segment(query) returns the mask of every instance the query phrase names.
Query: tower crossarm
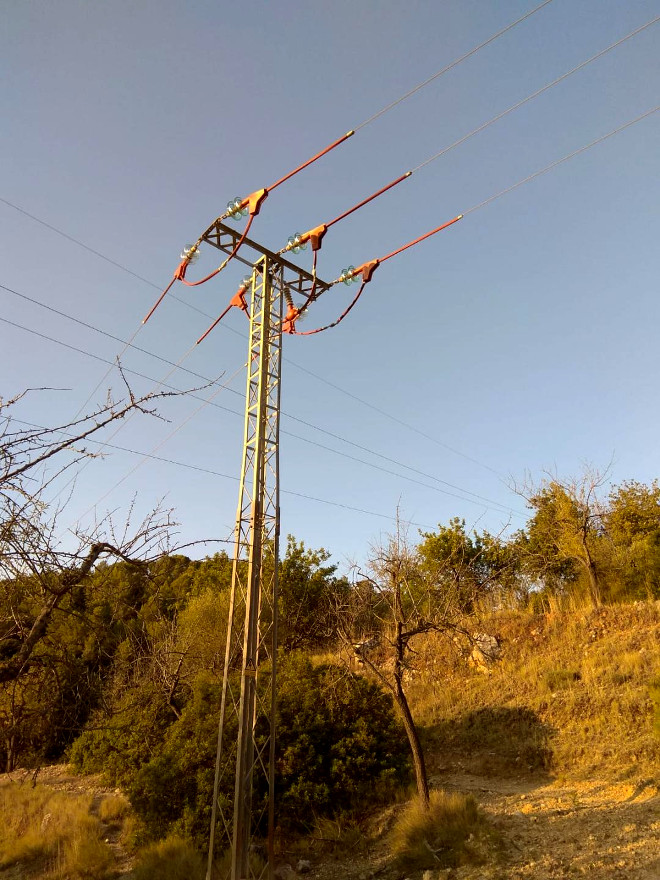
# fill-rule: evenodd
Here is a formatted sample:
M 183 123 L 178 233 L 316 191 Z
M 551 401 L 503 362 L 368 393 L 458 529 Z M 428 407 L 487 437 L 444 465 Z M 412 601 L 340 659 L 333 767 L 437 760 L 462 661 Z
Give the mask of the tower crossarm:
M 245 238 L 234 258 L 252 269 L 255 262 L 265 256 L 271 266 L 280 266 L 282 270 L 281 277 L 283 285 L 293 295 L 307 296 L 313 288 L 315 279 L 313 274 L 291 262 L 281 255 L 274 252 L 249 238 Z M 206 230 L 201 240 L 227 254 L 232 253 L 241 237 L 239 231 L 217 220 Z M 316 277 L 315 291 L 319 294 L 328 290 L 332 285 Z

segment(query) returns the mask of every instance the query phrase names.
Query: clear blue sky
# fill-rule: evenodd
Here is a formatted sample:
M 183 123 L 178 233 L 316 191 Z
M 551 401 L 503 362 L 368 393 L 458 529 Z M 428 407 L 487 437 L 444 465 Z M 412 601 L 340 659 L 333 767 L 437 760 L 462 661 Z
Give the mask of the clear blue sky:
M 612 481 L 658 477 L 660 262 L 660 112 L 465 218 L 460 224 L 381 267 L 350 317 L 334 331 L 308 338 L 286 338 L 282 404 L 285 412 L 429 475 L 422 477 L 284 416 L 282 444 L 282 531 L 331 550 L 338 561 L 363 557 L 400 505 L 404 516 L 429 528 L 456 515 L 496 532 L 505 524 L 523 525 L 525 505 L 505 484 L 546 469 L 573 476 L 586 461 L 603 468 L 612 460 Z M 184 243 L 194 240 L 231 198 L 265 186 L 398 96 L 537 5 L 533 2 L 342 0 L 331 2 L 82 2 L 3 3 L 1 196 L 157 284 L 167 284 Z M 378 120 L 270 197 L 251 234 L 270 247 L 336 214 L 660 13 L 659 0 L 555 0 L 538 13 Z M 645 31 L 429 166 L 339 226 L 325 240 L 318 269 L 322 277 L 336 277 L 341 268 L 385 253 L 660 103 L 660 23 Z M 158 292 L 0 202 L 1 283 L 127 340 Z M 32 396 L 16 415 L 47 425 L 72 417 L 106 371 L 98 362 L 0 322 L 3 397 L 35 384 L 72 389 Z M 148 461 L 101 502 L 100 509 L 125 509 L 134 493 L 141 511 L 165 495 L 181 524 L 181 540 L 226 536 L 234 525 L 237 481 Z M 239 414 L 207 406 L 156 453 L 237 478 L 240 462 L 243 373 L 215 401 Z M 1 316 L 106 358 L 117 355 L 120 345 L 0 290 Z M 210 321 L 201 314 L 169 299 L 135 341 L 144 348 L 176 362 Z M 245 319 L 236 310 L 185 365 L 207 376 L 233 373 L 245 361 Z M 62 525 L 81 515 L 136 464 L 138 457 L 113 451 L 82 471 Z M 144 418 L 132 420 L 112 442 L 147 453 L 200 404 L 181 398 L 160 406 L 170 424 Z M 219 314 L 245 271 L 234 265 L 212 283 L 176 294 L 210 315 Z M 329 293 L 308 317 L 308 326 L 335 318 L 354 289 Z M 168 368 L 145 354 L 129 350 L 124 365 L 159 379 Z M 378 513 L 381 517 L 290 495 L 289 490 Z M 344 394 L 344 390 L 401 420 L 431 440 Z M 392 475 L 318 446 L 314 442 L 389 469 Z M 453 498 L 431 476 L 461 488 Z M 189 274 L 218 263 L 214 251 Z M 196 381 L 178 373 L 171 381 L 188 388 Z M 135 391 L 148 391 L 149 382 L 134 379 Z

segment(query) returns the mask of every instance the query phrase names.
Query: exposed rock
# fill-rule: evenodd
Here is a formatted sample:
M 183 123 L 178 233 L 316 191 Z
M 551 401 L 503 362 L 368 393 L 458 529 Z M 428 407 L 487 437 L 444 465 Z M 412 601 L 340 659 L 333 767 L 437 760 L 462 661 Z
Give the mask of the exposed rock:
M 301 859 L 297 862 L 296 870 L 298 874 L 305 874 L 311 872 L 311 864 L 309 860 Z
M 473 637 L 473 646 L 469 661 L 478 671 L 489 674 L 494 663 L 501 659 L 502 651 L 500 643 L 497 637 L 486 633 L 476 633 Z

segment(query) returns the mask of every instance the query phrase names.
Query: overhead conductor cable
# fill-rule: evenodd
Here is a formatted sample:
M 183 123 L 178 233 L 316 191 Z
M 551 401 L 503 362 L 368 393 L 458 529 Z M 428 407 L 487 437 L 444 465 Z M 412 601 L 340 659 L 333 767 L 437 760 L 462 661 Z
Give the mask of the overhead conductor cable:
M 235 256 L 245 240 L 254 218 L 258 214 L 263 203 L 270 192 L 343 143 L 355 133 L 352 129 L 303 163 L 276 181 L 269 187 L 258 190 L 243 198 L 238 198 L 229 203 L 226 211 L 211 224 L 193 245 L 187 246 L 181 254 L 181 261 L 176 270 L 172 279 L 141 323 L 146 324 L 176 281 L 180 281 L 189 286 L 196 286 L 204 283 L 219 274 Z M 199 247 L 204 237 L 213 227 L 217 223 L 230 217 L 237 219 L 249 213 L 249 219 L 241 237 L 229 255 L 220 266 L 204 278 L 196 282 L 187 281 L 185 277 L 188 265 L 196 260 L 199 253 Z
M 358 280 L 357 276 L 362 275 L 362 282 L 357 294 L 348 307 L 335 322 L 313 330 L 303 332 L 295 330 L 295 322 L 298 315 L 293 312 L 283 323 L 283 331 L 295 335 L 306 336 L 321 332 L 336 326 L 347 316 L 359 299 L 365 287 L 380 264 L 410 248 L 452 225 L 465 216 L 486 206 L 495 200 L 553 169 L 576 156 L 599 144 L 659 111 L 659 104 L 611 131 L 601 136 L 498 192 L 479 203 L 469 208 L 449 221 L 393 251 L 380 259 L 376 259 L 345 271 L 333 282 L 331 286 L 340 282 L 349 283 Z
M 279 179 L 269 187 L 258 191 L 243 199 L 237 199 L 228 206 L 228 211 L 219 217 L 194 244 L 186 248 L 182 254 L 182 260 L 174 274 L 173 279 L 143 320 L 143 324 L 147 322 L 177 280 L 185 282 L 185 274 L 188 264 L 194 261 L 205 234 L 211 230 L 214 224 L 237 214 L 249 207 L 251 221 L 258 212 L 260 205 L 271 191 L 334 149 L 358 131 L 370 124 L 395 107 L 490 44 L 552 2 L 552 0 L 544 0 L 539 5 L 477 45 L 377 112 L 293 170 Z M 237 253 L 247 234 L 247 228 L 241 239 L 228 258 L 223 264 L 199 282 L 186 282 L 191 286 L 203 283 L 216 276 Z M 258 198 L 256 210 L 249 200 Z
M 280 255 L 291 251 L 295 253 L 306 248 L 307 242 L 311 244 L 313 255 L 312 273 L 313 277 L 312 288 L 305 301 L 301 306 L 295 307 L 289 295 L 285 292 L 289 312 L 296 310 L 296 318 L 317 297 L 316 273 L 318 252 L 321 248 L 324 236 L 331 227 L 393 188 L 411 176 L 413 171 L 406 171 L 405 173 L 343 212 L 329 222 L 317 226 L 304 233 L 296 233 L 290 237 L 287 245 L 278 252 Z M 246 276 L 241 283 L 236 293 L 222 313 L 207 329 L 199 338 L 196 344 L 200 344 L 230 311 L 232 307 L 237 307 L 247 314 L 248 309 L 245 297 L 250 283 L 250 277 Z

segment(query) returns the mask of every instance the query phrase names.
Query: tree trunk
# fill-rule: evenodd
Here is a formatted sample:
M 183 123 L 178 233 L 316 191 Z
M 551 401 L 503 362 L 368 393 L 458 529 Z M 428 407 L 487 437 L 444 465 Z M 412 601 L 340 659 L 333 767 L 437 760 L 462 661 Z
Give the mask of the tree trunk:
M 412 753 L 418 794 L 426 809 L 429 805 L 429 787 L 424 755 L 418 732 L 412 716 L 402 684 L 400 675 L 395 675 L 395 685 L 394 692 L 396 702 L 402 717 L 404 726 Z
M 9 773 L 14 770 L 15 754 L 14 743 L 15 745 L 15 735 L 11 734 L 6 740 L 6 772 Z
M 595 563 L 590 552 L 585 538 L 583 536 L 582 543 L 586 558 L 582 560 L 587 572 L 589 579 L 591 597 L 596 607 L 600 607 L 601 603 L 601 596 L 600 585 Z

